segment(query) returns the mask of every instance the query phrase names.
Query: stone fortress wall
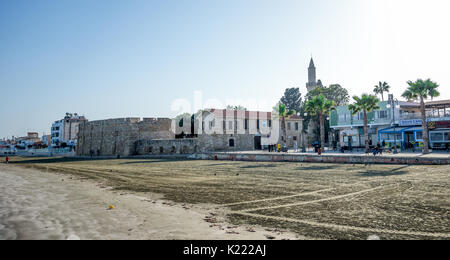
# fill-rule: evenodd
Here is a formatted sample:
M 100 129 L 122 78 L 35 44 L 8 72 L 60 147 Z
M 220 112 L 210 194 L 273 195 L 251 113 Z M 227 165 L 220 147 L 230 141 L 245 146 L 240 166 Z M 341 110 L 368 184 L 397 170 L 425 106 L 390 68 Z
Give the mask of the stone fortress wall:
M 209 134 L 203 133 L 199 133 L 198 129 L 202 124 L 204 128 L 206 124 L 201 122 L 193 126 L 193 133 L 190 125 L 178 126 L 170 119 L 164 118 L 120 118 L 86 122 L 81 123 L 79 127 L 78 139 L 76 151 L 76 156 L 122 156 L 145 155 L 178 154 L 186 154 L 203 153 L 213 151 L 237 151 L 261 149 L 261 144 L 262 136 L 257 134 L 250 134 L 248 130 L 238 134 L 237 128 L 229 130 L 230 133 L 215 133 Z M 288 130 L 288 145 L 292 146 L 292 135 L 298 138 L 301 128 L 297 130 Z M 233 120 L 224 121 L 219 118 L 216 125 L 220 130 L 222 126 L 228 126 L 233 123 Z M 289 126 L 293 127 L 297 122 L 301 127 L 301 120 L 292 119 Z M 248 126 L 255 125 L 256 130 L 256 118 L 248 121 Z M 189 133 L 189 136 L 177 136 L 176 133 Z M 176 126 L 176 131 L 173 131 L 172 126 Z M 243 121 L 239 126 L 244 127 Z
M 170 131 L 172 122 L 169 118 L 145 118 L 142 120 L 139 118 L 121 118 L 119 119 L 111 119 L 87 122 L 82 123 L 79 127 L 78 140 L 76 154 L 80 156 L 129 156 L 137 154 L 138 142 L 140 140 L 167 139 L 175 139 L 174 133 Z

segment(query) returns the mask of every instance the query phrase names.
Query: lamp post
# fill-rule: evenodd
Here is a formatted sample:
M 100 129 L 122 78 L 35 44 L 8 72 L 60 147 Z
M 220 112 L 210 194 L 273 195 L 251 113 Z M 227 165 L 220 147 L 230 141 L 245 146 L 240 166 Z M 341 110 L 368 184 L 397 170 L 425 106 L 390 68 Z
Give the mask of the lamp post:
M 302 153 L 306 153 L 306 151 L 304 131 L 303 126 L 302 129 L 302 134 L 301 132 L 302 136 Z M 304 113 L 304 117 L 305 119 L 308 115 L 308 113 Z
M 328 134 L 328 148 L 330 151 L 331 144 L 331 140 L 329 132 Z M 328 121 L 328 125 L 330 125 L 329 123 L 330 119 L 329 115 L 326 119 Z M 323 152 L 325 152 L 325 144 L 323 144 L 324 150 L 323 148 Z M 332 134 L 332 130 L 330 127 L 330 131 Z
M 394 154 L 398 154 L 397 145 L 397 139 L 395 119 L 395 108 L 398 107 L 399 102 L 398 101 L 396 98 L 395 100 L 393 94 L 389 94 L 388 99 L 389 104 L 388 102 L 387 108 L 392 108 L 392 122 L 391 126 L 395 127 L 394 128 Z

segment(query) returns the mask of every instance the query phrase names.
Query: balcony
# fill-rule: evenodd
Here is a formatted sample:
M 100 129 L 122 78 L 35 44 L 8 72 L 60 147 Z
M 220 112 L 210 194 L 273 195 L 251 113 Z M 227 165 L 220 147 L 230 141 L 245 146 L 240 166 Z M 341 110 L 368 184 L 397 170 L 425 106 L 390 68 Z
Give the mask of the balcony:
M 437 119 L 450 118 L 450 111 L 444 111 L 440 112 L 436 111 L 427 111 L 426 113 L 427 119 Z
M 427 111 L 426 113 L 426 117 L 428 122 L 433 121 L 450 121 L 450 111 L 446 111 L 446 113 L 437 113 L 437 111 Z M 396 118 L 396 121 L 405 123 L 405 121 L 410 121 L 409 123 L 413 124 L 418 124 L 422 122 L 422 114 L 420 113 L 415 113 L 413 114 L 403 114 Z
M 413 114 L 401 114 L 398 119 L 399 120 L 409 120 L 422 119 L 420 113 L 415 113 Z

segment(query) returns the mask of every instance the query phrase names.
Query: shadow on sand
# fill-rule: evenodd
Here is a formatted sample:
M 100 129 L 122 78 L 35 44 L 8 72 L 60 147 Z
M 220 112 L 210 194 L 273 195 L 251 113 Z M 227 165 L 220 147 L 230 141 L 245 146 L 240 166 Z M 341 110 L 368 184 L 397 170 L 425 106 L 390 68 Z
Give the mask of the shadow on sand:
M 12 164 L 48 164 L 55 163 L 78 162 L 101 161 L 122 160 L 135 160 L 139 158 L 134 158 L 124 157 L 119 159 L 115 158 L 95 158 L 97 157 L 89 158 L 80 158 L 72 157 L 70 158 L 38 158 L 22 159 L 15 161 L 13 157 L 9 163 Z M 131 164 L 148 163 L 167 162 L 184 161 L 188 161 L 188 159 L 176 159 L 172 158 L 162 159 L 144 159 L 140 158 L 142 161 L 137 161 L 123 162 L 119 164 Z
M 368 177 L 379 177 L 392 176 L 409 174 L 409 172 L 408 171 L 404 171 L 404 169 L 408 168 L 410 166 L 402 166 L 400 167 L 395 169 L 389 170 L 383 170 L 385 171 L 379 170 L 370 170 L 360 171 L 357 175 L 357 176 Z
M 274 164 L 263 165 L 257 164 L 259 165 L 254 165 L 242 166 L 239 168 L 244 169 L 249 169 L 264 168 L 274 168 L 278 166 Z
M 133 161 L 118 163 L 121 165 L 127 165 L 140 164 L 144 164 L 161 163 L 169 163 L 173 162 L 190 161 L 186 159 L 147 159 L 149 160 Z
M 335 169 L 339 166 L 334 165 L 334 166 L 329 165 L 331 166 L 308 166 L 296 168 L 296 170 L 307 171 L 313 171 L 328 170 Z

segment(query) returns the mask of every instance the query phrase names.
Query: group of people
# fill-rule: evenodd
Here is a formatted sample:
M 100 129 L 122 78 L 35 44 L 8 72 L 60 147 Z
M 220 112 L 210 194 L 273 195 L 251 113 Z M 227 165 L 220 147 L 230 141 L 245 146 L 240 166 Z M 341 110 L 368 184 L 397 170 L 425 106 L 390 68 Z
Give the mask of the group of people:
M 268 145 L 268 151 L 271 152 L 288 152 L 288 149 L 285 143 L 284 145 L 281 144 L 271 144 L 273 145 Z M 298 152 L 299 151 L 298 142 L 296 141 L 294 141 L 294 152 Z
M 281 148 L 282 148 L 281 144 L 274 144 L 272 145 L 268 145 L 268 151 L 271 152 L 281 152 Z
M 374 147 L 373 151 L 373 155 L 376 156 L 378 154 L 382 155 L 383 153 L 383 148 L 385 146 L 385 142 L 383 140 L 383 146 L 382 146 L 379 141 L 376 146 L 377 147 Z

